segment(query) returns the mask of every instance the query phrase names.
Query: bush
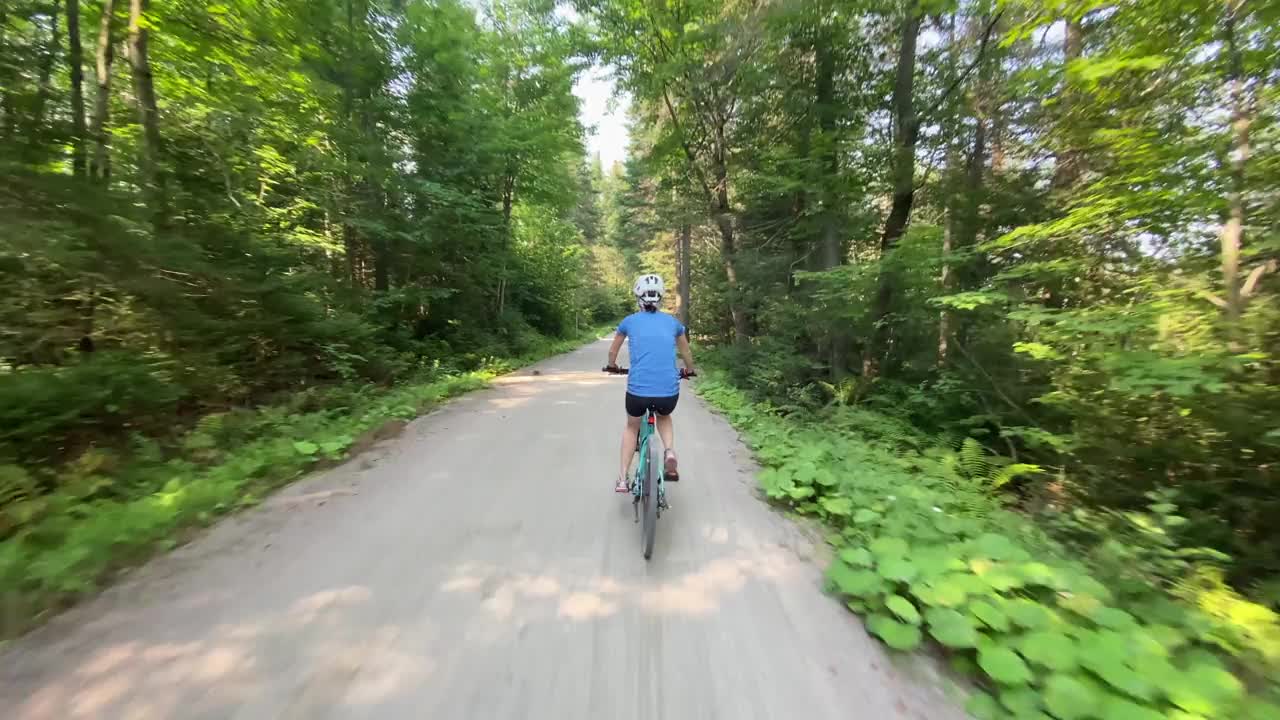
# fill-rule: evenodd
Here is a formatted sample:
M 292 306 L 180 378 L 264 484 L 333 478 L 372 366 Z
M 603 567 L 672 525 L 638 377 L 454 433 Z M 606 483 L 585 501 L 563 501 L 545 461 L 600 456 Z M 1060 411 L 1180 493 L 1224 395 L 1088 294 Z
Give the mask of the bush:
M 133 427 L 169 422 L 186 390 L 174 378 L 170 363 L 123 353 L 101 353 L 88 356 L 76 365 L 54 368 L 38 368 L 0 374 L 0 453 L 19 459 L 37 459 L 74 450 L 80 436 L 117 436 Z
M 1008 511 L 995 489 L 1016 474 L 1038 472 L 1038 468 L 999 461 L 972 441 L 958 448 L 928 446 L 929 439 L 901 422 L 863 410 L 840 410 L 809 423 L 779 417 L 754 404 L 740 391 L 712 375 L 698 390 L 744 431 L 762 464 L 761 485 L 772 500 L 824 521 L 839 552 L 826 573 L 830 588 L 866 619 L 867 629 L 896 650 L 916 649 L 929 638 L 948 651 L 957 666 L 977 674 L 985 690 L 974 695 L 967 709 L 977 718 L 1138 718 L 1191 717 L 1276 718 L 1280 711 L 1272 702 L 1280 672 L 1280 617 L 1228 589 L 1209 561 L 1221 559 L 1214 552 L 1178 545 L 1176 506 L 1166 494 L 1153 495 L 1148 513 L 1110 516 L 1105 522 L 1077 521 L 1073 546 L 1064 545 L 1023 516 Z

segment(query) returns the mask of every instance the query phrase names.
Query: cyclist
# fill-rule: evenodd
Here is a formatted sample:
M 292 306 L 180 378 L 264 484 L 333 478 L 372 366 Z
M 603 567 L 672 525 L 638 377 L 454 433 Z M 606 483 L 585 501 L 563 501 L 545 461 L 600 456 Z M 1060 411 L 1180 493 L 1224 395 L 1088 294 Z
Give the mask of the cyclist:
M 671 415 L 677 405 L 681 373 L 677 370 L 675 357 L 677 349 L 684 362 L 686 375 L 696 374 L 685 327 L 674 316 L 658 311 L 664 292 L 663 280 L 657 275 L 647 274 L 638 278 L 632 288 L 640 310 L 621 321 L 608 354 L 607 370 L 617 370 L 617 357 L 625 338 L 628 343 L 630 366 L 625 404 L 627 420 L 622 438 L 620 475 L 615 486 L 616 493 L 630 492 L 628 473 L 631 459 L 636 451 L 641 420 L 646 410 L 652 410 L 657 416 L 656 426 L 664 447 L 664 477 L 672 482 L 678 480 L 673 427 Z

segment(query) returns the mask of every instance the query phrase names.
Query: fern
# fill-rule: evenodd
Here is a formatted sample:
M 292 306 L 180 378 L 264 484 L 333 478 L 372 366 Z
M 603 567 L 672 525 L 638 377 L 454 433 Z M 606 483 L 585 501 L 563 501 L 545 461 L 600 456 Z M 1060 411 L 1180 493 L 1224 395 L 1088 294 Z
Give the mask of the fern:
M 1 465 L 0 470 L 0 509 L 29 498 L 35 491 L 35 484 L 26 471 L 16 465 Z
M 971 479 L 982 480 L 991 478 L 993 466 L 989 452 L 976 440 L 970 437 L 964 440 L 959 450 L 959 465 L 964 474 Z
M 997 469 L 988 479 L 989 485 L 994 489 L 998 489 L 1015 479 L 1021 476 L 1035 474 L 1041 472 L 1042 468 L 1038 465 L 1025 463 L 1013 463 Z

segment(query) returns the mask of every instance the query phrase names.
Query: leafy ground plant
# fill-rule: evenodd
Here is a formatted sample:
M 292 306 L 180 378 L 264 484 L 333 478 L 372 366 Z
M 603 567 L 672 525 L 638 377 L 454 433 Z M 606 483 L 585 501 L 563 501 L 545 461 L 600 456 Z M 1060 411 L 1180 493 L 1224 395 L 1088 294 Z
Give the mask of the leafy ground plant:
M 865 620 L 867 629 L 897 651 L 909 651 L 931 642 L 945 651 L 954 665 L 979 680 L 966 709 L 980 719 L 1036 718 L 1119 720 L 1227 718 L 1279 719 L 1275 682 L 1280 665 L 1276 617 L 1263 607 L 1239 599 L 1236 614 L 1217 612 L 1183 592 L 1150 585 L 1143 593 L 1115 591 L 1107 574 L 1070 554 L 1025 517 L 1006 509 L 995 491 L 1010 470 L 982 465 L 969 446 L 916 451 L 918 443 L 886 442 L 830 429 L 835 426 L 782 418 L 714 375 L 698 385 L 700 394 L 724 412 L 752 444 L 763 467 L 761 483 L 768 498 L 823 521 L 837 550 L 827 572 L 830 589 Z M 1255 616 L 1250 624 L 1240 620 L 1246 609 Z

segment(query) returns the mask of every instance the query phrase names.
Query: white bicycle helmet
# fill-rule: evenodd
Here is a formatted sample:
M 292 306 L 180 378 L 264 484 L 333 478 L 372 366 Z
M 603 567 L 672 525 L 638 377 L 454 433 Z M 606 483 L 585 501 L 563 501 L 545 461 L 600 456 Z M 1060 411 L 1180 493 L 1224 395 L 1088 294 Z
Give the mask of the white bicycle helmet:
M 665 292 L 663 281 L 656 273 L 639 276 L 633 287 L 633 292 L 641 308 L 647 310 L 656 308 L 660 302 Z

